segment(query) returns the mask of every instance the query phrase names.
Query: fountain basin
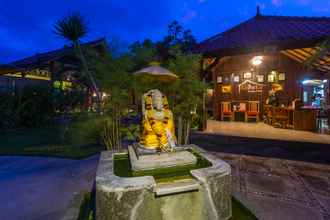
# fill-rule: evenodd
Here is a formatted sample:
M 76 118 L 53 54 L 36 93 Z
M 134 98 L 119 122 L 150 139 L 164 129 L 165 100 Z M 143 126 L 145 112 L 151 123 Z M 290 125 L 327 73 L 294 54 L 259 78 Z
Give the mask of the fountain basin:
M 101 220 L 130 219 L 142 220 L 161 219 L 167 220 L 176 219 L 190 219 L 195 220 L 212 219 L 228 219 L 232 216 L 231 209 L 231 170 L 228 164 L 194 145 L 189 145 L 184 147 L 185 149 L 198 154 L 197 158 L 203 158 L 210 162 L 207 167 L 193 165 L 179 167 L 178 172 L 175 167 L 166 168 L 164 173 L 153 170 L 153 172 L 142 173 L 130 172 L 124 169 L 119 169 L 121 165 L 116 165 L 115 159 L 118 157 L 126 158 L 125 161 L 129 161 L 127 152 L 120 154 L 115 154 L 111 152 L 102 152 L 97 172 L 96 181 L 96 217 Z M 169 174 L 177 173 L 181 175 L 165 176 Z M 204 160 L 203 165 L 207 164 Z

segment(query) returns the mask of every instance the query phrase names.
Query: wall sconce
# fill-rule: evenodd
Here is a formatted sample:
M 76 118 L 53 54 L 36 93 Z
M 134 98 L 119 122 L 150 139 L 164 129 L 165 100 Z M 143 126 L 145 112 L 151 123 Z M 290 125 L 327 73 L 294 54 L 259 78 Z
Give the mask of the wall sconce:
M 252 64 L 252 65 L 257 66 L 261 65 L 263 62 L 263 56 L 256 56 L 251 60 Z

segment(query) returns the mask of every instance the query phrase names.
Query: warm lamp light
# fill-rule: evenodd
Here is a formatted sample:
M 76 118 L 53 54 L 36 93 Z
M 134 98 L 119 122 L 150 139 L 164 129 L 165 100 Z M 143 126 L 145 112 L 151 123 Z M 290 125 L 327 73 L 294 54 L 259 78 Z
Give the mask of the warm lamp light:
M 256 56 L 252 59 L 252 63 L 254 66 L 258 66 L 262 64 L 263 62 L 263 56 Z

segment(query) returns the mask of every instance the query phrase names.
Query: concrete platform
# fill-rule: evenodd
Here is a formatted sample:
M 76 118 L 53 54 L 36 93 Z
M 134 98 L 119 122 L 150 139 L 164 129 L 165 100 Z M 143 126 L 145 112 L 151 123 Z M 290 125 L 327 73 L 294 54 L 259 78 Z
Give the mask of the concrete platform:
M 271 126 L 264 123 L 255 123 L 233 122 L 223 122 L 212 120 L 208 120 L 206 133 L 210 133 L 217 134 L 228 136 L 232 136 L 243 137 L 264 139 L 277 140 L 300 142 L 316 143 L 325 144 L 330 144 L 330 135 L 326 134 L 322 134 L 305 131 L 300 131 L 296 130 L 288 129 L 275 128 Z
M 157 169 L 179 166 L 193 165 L 197 163 L 197 158 L 191 153 L 187 151 L 180 151 L 168 153 L 164 153 L 145 155 L 137 155 L 135 150 L 133 146 L 129 146 L 128 149 L 131 166 L 133 171 L 143 171 Z

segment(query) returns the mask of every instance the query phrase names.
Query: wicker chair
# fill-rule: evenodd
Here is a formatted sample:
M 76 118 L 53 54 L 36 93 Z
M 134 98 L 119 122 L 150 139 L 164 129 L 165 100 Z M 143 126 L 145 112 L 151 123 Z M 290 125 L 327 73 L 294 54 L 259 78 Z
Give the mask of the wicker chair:
M 268 125 L 272 125 L 273 121 L 273 107 L 269 105 L 264 105 L 264 112 L 263 114 L 265 119 L 265 123 L 270 124 Z
M 246 121 L 247 123 L 249 119 L 255 119 L 257 123 L 258 121 L 259 123 L 259 116 L 260 102 L 258 101 L 249 101 L 248 104 L 248 108 L 246 114 Z
M 273 123 L 272 124 L 273 126 L 277 124 L 280 124 L 282 128 L 287 128 L 289 124 L 289 112 L 287 108 L 278 107 L 274 107 Z
M 233 119 L 233 115 L 234 115 L 232 110 L 232 106 L 231 102 L 222 102 L 221 105 L 221 121 L 224 121 L 225 118 L 229 118 L 229 121 L 232 121 Z

